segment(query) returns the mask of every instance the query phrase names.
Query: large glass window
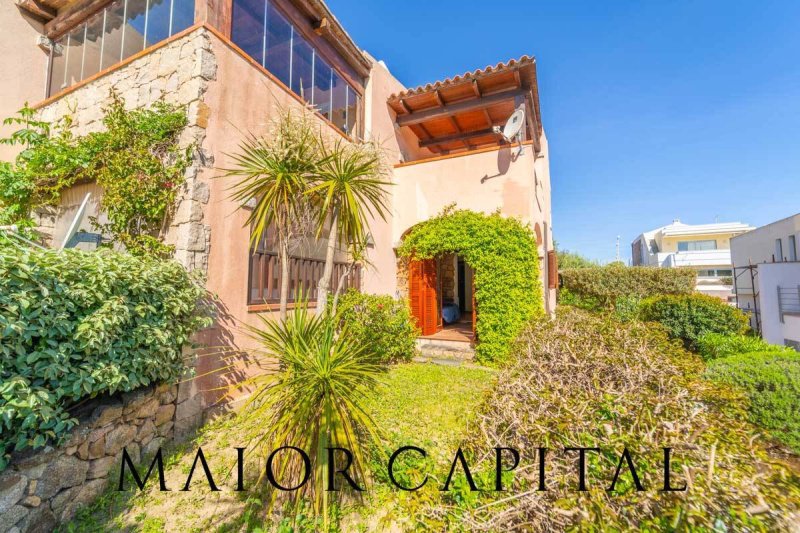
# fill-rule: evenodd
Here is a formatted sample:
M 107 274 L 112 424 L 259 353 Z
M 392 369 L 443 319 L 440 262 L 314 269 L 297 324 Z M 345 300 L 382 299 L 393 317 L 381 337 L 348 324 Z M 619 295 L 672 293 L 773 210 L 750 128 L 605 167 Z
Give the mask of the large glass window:
M 265 36 L 264 31 L 266 14 L 264 0 L 235 0 L 233 4 L 231 40 L 251 57 L 255 59 L 263 66 L 264 62 L 264 42 Z
M 273 7 L 270 2 L 267 11 L 267 33 L 265 67 L 287 86 L 290 86 L 291 64 L 291 47 L 293 28 L 278 10 Z
M 329 64 L 273 4 L 271 0 L 233 0 L 232 41 L 245 52 L 260 63 L 291 90 L 316 108 L 318 112 L 342 131 L 350 135 L 356 135 L 361 103 L 361 97 Z M 264 19 L 258 19 L 263 11 Z M 263 48 L 260 42 L 263 38 Z
M 331 99 L 331 79 L 332 69 L 319 55 L 315 55 L 314 62 L 314 77 L 313 104 L 321 115 L 327 119 L 330 119 Z
M 308 102 L 311 103 L 314 52 L 310 45 L 299 35 L 295 32 L 293 36 L 292 55 L 292 82 L 291 87 L 292 91 L 299 95 Z
M 194 19 L 194 0 L 117 0 L 57 40 L 52 53 L 49 95 L 54 94 L 115 64 L 189 27 Z
M 346 130 L 347 93 L 348 87 L 342 78 L 334 71 L 332 78 L 332 103 L 331 120 L 335 126 L 344 131 Z
M 678 251 L 698 251 L 717 250 L 717 244 L 716 240 L 701 240 L 697 241 L 678 241 Z

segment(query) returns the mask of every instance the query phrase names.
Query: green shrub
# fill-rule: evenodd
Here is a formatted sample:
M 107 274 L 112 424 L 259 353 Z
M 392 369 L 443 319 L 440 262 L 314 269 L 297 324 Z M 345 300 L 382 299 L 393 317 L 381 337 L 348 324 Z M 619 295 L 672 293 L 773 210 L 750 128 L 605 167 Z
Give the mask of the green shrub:
M 476 358 L 483 363 L 500 363 L 505 359 L 514 340 L 532 318 L 544 315 L 542 286 L 539 277 L 538 254 L 535 237 L 529 226 L 523 225 L 519 220 L 502 216 L 498 212 L 488 215 L 467 210 L 458 210 L 448 207 L 438 216 L 416 225 L 404 239 L 397 253 L 403 258 L 429 259 L 446 253 L 458 253 L 474 271 L 475 297 L 477 308 L 476 332 L 477 336 Z
M 652 321 L 661 323 L 673 338 L 681 339 L 687 348 L 696 349 L 697 341 L 704 335 L 709 333 L 730 334 L 743 334 L 748 328 L 748 318 L 744 313 L 715 297 L 696 293 L 687 295 L 667 295 L 654 297 L 643 300 L 640 306 L 640 319 L 647 321 Z
M 66 410 L 78 400 L 100 394 L 131 390 L 158 381 L 174 381 L 185 372 L 181 348 L 196 330 L 208 322 L 199 309 L 199 303 L 205 292 L 177 262 L 140 258 L 107 250 L 90 253 L 70 249 L 61 253 L 21 248 L 0 241 L 0 448 L 0 471 L 6 466 L 10 451 L 42 446 L 49 440 L 58 442 L 75 423 Z
M 773 437 L 800 452 L 800 354 L 790 349 L 782 352 L 770 351 L 743 353 L 712 361 L 709 365 L 706 374 L 709 379 L 738 386 L 744 390 L 749 399 L 749 415 L 752 422 L 764 428 Z
M 750 352 L 772 352 L 793 351 L 783 346 L 771 345 L 760 338 L 752 335 L 734 335 L 714 333 L 709 333 L 700 337 L 695 344 L 696 350 L 703 359 L 707 361 L 726 357 L 738 354 Z
M 364 294 L 352 289 L 340 297 L 337 309 L 337 317 L 341 325 L 355 341 L 358 346 L 369 346 L 383 364 L 407 361 L 411 360 L 416 352 L 416 339 L 419 334 L 411 318 L 407 303 L 398 301 L 387 295 L 376 295 Z
M 644 298 L 665 294 L 689 294 L 694 290 L 696 279 L 696 272 L 690 269 L 678 268 L 628 267 L 612 264 L 605 267 L 565 269 L 561 271 L 562 290 L 566 289 L 575 297 L 580 298 L 582 302 L 596 302 L 598 308 L 613 308 L 619 298 Z

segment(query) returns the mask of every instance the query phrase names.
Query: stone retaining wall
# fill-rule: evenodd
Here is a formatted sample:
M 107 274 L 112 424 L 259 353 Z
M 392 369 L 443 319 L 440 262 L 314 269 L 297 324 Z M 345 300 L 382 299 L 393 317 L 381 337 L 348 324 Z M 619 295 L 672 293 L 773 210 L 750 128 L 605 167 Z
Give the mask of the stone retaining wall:
M 163 384 L 92 401 L 82 407 L 75 415 L 80 421 L 63 446 L 55 448 L 50 446 L 13 455 L 9 467 L 0 474 L 0 533 L 49 532 L 55 525 L 70 520 L 80 508 L 92 502 L 106 490 L 121 462 L 122 450 L 124 446 L 135 463 L 151 458 L 158 448 L 171 441 L 181 439 L 202 422 L 202 395 L 196 394 L 194 387 Z

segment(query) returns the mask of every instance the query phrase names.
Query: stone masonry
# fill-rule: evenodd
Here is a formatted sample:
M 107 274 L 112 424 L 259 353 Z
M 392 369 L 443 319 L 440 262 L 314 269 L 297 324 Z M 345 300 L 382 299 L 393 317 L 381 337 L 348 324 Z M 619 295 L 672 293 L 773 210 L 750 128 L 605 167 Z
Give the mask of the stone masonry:
M 210 241 L 210 226 L 204 223 L 203 206 L 209 202 L 209 187 L 199 177 L 200 168 L 213 166 L 213 158 L 203 146 L 208 122 L 208 107 L 202 100 L 210 82 L 215 79 L 217 66 L 208 31 L 204 28 L 199 28 L 186 36 L 165 45 L 73 91 L 40 109 L 40 119 L 55 122 L 66 115 L 72 118 L 71 130 L 77 136 L 102 129 L 103 108 L 109 101 L 111 90 L 115 91 L 124 99 L 127 109 L 147 107 L 159 100 L 186 107 L 189 122 L 180 139 L 181 146 L 192 147 L 194 151 L 193 161 L 186 172 L 186 180 L 168 228 L 163 236 L 166 243 L 175 246 L 175 258 L 190 270 L 199 269 L 206 273 Z M 57 223 L 69 224 L 70 221 L 59 221 L 57 208 L 55 212 L 39 213 L 40 231 L 51 232 Z
M 134 462 L 148 464 L 159 447 L 188 433 L 187 421 L 199 425 L 203 407 L 180 390 L 178 385 L 162 384 L 91 401 L 76 414 L 80 422 L 62 446 L 31 450 L 13 455 L 9 467 L 0 474 L 0 533 L 21 533 L 50 531 L 55 525 L 70 520 L 80 508 L 90 503 L 116 482 L 124 446 Z

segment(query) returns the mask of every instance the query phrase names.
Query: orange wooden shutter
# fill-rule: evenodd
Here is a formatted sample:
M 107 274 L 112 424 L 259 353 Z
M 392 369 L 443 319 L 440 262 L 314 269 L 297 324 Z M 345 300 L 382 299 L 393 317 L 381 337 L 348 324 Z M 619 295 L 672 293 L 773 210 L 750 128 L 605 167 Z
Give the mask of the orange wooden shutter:
M 434 260 L 426 260 L 422 261 L 410 261 L 409 266 L 409 297 L 411 309 L 411 313 L 423 335 L 432 335 L 439 330 L 439 318 L 438 299 L 436 287 L 436 265 Z
M 548 287 L 552 289 L 558 288 L 558 279 L 557 256 L 555 250 L 550 250 L 547 254 L 547 267 Z

